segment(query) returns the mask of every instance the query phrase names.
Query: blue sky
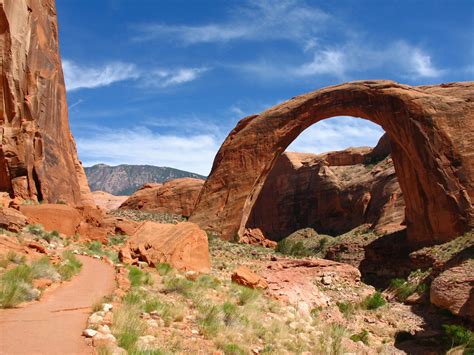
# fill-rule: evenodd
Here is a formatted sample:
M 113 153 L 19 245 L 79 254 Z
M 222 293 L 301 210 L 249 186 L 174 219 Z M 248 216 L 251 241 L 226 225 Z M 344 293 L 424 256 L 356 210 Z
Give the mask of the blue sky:
M 60 45 L 67 86 L 71 128 L 78 147 L 79 157 L 86 166 L 101 162 L 115 165 L 123 163 L 168 166 L 208 175 L 215 154 L 228 133 L 240 119 L 297 95 L 330 85 L 352 80 L 387 79 L 414 85 L 455 81 L 474 80 L 474 2 L 470 0 L 324 0 L 317 1 L 289 0 L 208 1 L 204 0 L 57 0 L 60 31 Z M 320 152 L 355 146 L 374 145 L 383 132 L 380 127 L 361 119 L 342 117 L 323 121 L 307 129 L 288 149 L 293 151 Z

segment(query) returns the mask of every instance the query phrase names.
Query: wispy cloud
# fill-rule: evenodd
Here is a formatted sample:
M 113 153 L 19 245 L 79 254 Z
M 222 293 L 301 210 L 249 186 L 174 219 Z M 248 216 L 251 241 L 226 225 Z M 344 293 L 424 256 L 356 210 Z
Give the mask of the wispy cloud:
M 287 151 L 313 153 L 321 153 L 331 151 L 341 150 L 348 147 L 371 146 L 375 146 L 378 141 L 384 132 L 381 127 L 369 121 L 358 118 L 343 116 L 339 116 L 321 121 L 311 126 L 302 133 L 287 149 Z
M 165 88 L 190 82 L 199 78 L 209 68 L 193 68 L 159 69 L 151 68 L 148 70 L 139 70 L 135 64 L 119 62 L 113 62 L 99 66 L 86 66 L 78 64 L 70 60 L 66 59 L 62 61 L 66 85 L 68 91 L 73 91 L 81 89 L 90 89 L 108 86 L 121 81 L 132 80 L 141 82 L 144 86 Z
M 106 163 L 111 165 L 126 164 L 148 164 L 160 166 L 168 166 L 207 175 L 210 171 L 214 157 L 221 143 L 217 137 L 209 134 L 179 135 L 167 135 L 154 132 L 148 128 L 125 129 L 109 129 L 102 127 L 100 132 L 93 132 L 86 137 L 80 137 L 76 139 L 79 155 L 85 166 L 89 166 L 98 163 Z
M 143 78 L 144 84 L 148 86 L 156 86 L 164 88 L 171 86 L 177 85 L 190 82 L 195 80 L 199 78 L 202 74 L 209 70 L 208 68 L 181 68 L 173 70 L 165 69 L 160 69 L 154 70 L 149 73 L 145 76 L 144 74 Z
M 312 54 L 312 59 L 303 63 L 278 63 L 278 59 L 274 61 L 268 60 L 260 60 L 253 63 L 246 63 L 232 67 L 268 80 L 279 78 L 286 80 L 294 80 L 306 77 L 310 78 L 324 75 L 334 77 L 345 81 L 354 79 L 375 70 L 383 70 L 388 77 L 402 77 L 418 79 L 423 78 L 438 78 L 445 74 L 446 70 L 438 68 L 434 63 L 431 56 L 423 49 L 403 41 L 399 41 L 380 47 L 358 41 L 352 41 L 339 46 L 315 47 L 311 50 Z
M 102 66 L 92 67 L 88 67 L 77 64 L 70 60 L 66 59 L 62 61 L 67 90 L 71 91 L 86 88 L 96 88 L 110 85 L 116 82 L 133 79 L 137 79 L 139 76 L 139 72 L 134 64 L 118 62 L 109 63 Z
M 307 5 L 304 0 L 248 0 L 245 4 L 235 8 L 231 11 L 227 20 L 223 22 L 198 25 L 193 26 L 185 25 L 149 24 L 139 25 L 135 28 L 139 34 L 135 39 L 140 41 L 167 38 L 177 39 L 185 44 L 207 43 L 214 42 L 227 42 L 235 40 L 250 40 L 254 41 L 273 40 L 308 41 L 323 27 L 330 16 L 318 8 Z

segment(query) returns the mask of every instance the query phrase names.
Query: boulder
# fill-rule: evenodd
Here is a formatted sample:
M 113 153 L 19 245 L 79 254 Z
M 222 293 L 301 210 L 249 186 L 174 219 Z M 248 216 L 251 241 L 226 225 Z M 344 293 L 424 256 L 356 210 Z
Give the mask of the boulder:
M 266 289 L 268 286 L 267 282 L 262 277 L 258 275 L 247 267 L 245 266 L 239 266 L 232 274 L 231 278 L 233 282 L 250 288 L 257 289 Z
M 122 209 L 133 209 L 154 212 L 167 213 L 181 215 L 185 217 L 189 217 L 194 209 L 194 206 L 205 181 L 201 179 L 191 178 L 180 178 L 165 182 L 164 184 L 146 184 L 126 200 L 120 207 Z
M 70 206 L 62 204 L 42 204 L 40 205 L 24 205 L 20 207 L 20 211 L 25 215 L 29 224 L 41 224 L 46 231 L 51 231 L 55 230 L 67 236 L 74 236 L 80 223 L 81 223 L 82 219 L 81 215 L 78 210 Z
M 65 85 L 58 43 L 58 27 L 54 0 L 3 0 L 0 9 L 0 25 L 2 36 L 1 46 L 2 56 L 0 113 L 2 117 L 0 121 L 1 140 L 0 145 L 0 191 L 6 191 L 14 198 L 54 203 L 62 201 L 75 205 L 91 203 L 90 193 L 82 166 L 77 157 L 76 147 L 69 128 Z
M 278 244 L 274 241 L 270 240 L 265 237 L 260 228 L 256 228 L 252 229 L 251 228 L 247 228 L 244 232 L 243 236 L 240 238 L 239 242 L 241 243 L 253 245 L 258 245 L 269 248 L 275 248 Z
M 443 272 L 432 281 L 430 289 L 430 302 L 439 307 L 448 310 L 455 315 L 467 318 L 474 322 L 474 259 L 469 259 L 456 266 L 450 268 Z
M 175 268 L 183 272 L 190 271 L 194 271 L 204 273 L 210 271 L 210 261 L 208 249 L 208 241 L 206 233 L 195 224 L 188 222 L 184 222 L 176 224 L 161 224 L 147 221 L 143 223 L 127 241 L 120 253 L 123 262 L 136 259 L 148 263 L 151 267 L 161 263 L 168 263 Z
M 24 214 L 12 208 L 0 208 L 0 228 L 2 228 L 14 232 L 19 232 L 26 225 L 27 219 Z

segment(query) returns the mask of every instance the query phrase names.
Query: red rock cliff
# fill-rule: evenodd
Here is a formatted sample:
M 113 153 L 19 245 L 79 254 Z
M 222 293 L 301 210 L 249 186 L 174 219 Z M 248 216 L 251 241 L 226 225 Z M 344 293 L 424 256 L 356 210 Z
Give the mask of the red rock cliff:
M 54 0 L 0 0 L 0 48 L 2 59 L 0 63 L 2 85 L 0 89 L 1 100 L 0 137 L 0 191 L 6 191 L 13 197 L 53 202 L 61 200 L 73 204 L 93 204 L 86 178 L 81 164 L 78 160 L 74 141 L 69 129 L 65 86 L 58 44 L 58 29 L 55 4 Z

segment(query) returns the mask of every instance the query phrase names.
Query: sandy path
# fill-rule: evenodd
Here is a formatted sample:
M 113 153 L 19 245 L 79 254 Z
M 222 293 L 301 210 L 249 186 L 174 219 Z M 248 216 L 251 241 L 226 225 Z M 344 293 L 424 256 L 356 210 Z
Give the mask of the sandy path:
M 87 346 L 81 334 L 86 324 L 90 311 L 90 307 L 104 296 L 110 294 L 115 287 L 113 267 L 101 261 L 89 257 L 79 256 L 83 266 L 81 272 L 70 281 L 58 287 L 38 302 L 25 307 L 16 309 L 0 310 L 0 354 L 91 354 L 93 349 Z

